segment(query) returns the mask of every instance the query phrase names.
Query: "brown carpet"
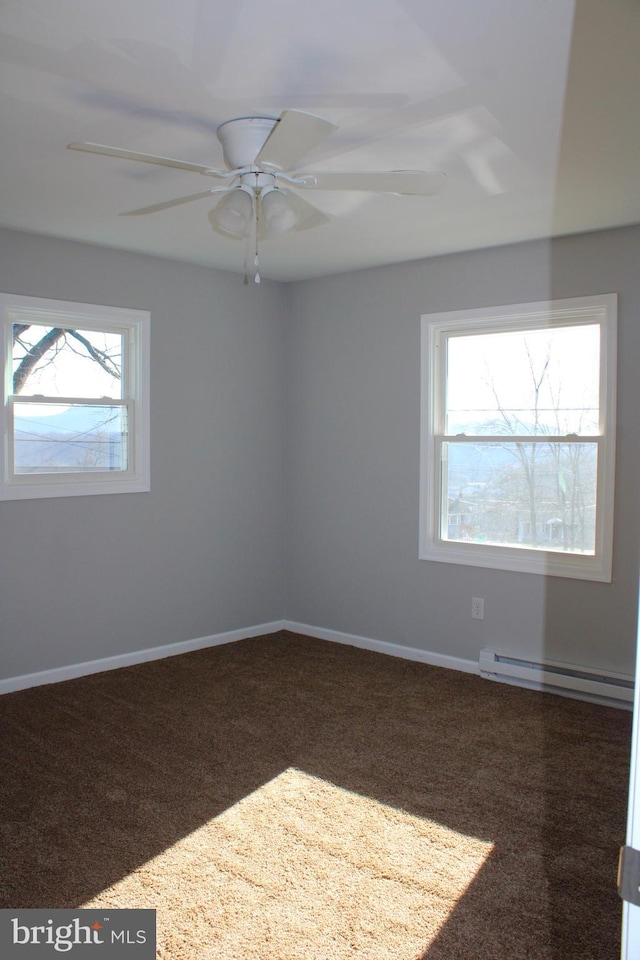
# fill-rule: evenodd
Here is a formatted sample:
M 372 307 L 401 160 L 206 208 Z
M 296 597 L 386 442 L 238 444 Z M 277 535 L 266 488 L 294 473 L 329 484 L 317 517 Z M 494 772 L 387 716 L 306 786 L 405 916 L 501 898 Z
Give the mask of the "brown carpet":
M 618 848 L 624 842 L 631 719 L 630 713 L 495 684 L 464 674 L 284 633 L 0 697 L 2 846 L 1 907 L 152 907 L 158 911 L 158 957 L 168 960 L 517 960 L 521 958 L 618 960 L 622 909 L 614 887 Z

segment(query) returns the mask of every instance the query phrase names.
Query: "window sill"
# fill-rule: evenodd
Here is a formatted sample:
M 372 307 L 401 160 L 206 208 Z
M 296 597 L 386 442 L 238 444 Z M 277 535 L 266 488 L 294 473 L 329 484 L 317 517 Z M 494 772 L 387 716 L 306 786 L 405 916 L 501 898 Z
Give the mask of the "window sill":
M 610 583 L 612 580 L 611 569 L 605 568 L 599 558 L 592 556 L 569 555 L 554 551 L 537 550 L 515 547 L 496 547 L 470 543 L 461 544 L 450 541 L 441 541 L 436 544 L 426 545 L 420 549 L 419 559 L 439 562 L 548 576 Z

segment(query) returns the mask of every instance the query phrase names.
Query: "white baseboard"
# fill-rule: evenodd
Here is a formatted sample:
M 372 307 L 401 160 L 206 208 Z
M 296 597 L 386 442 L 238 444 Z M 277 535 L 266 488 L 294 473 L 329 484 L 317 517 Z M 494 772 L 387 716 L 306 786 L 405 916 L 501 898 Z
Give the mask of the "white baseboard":
M 0 695 L 28 688 L 67 680 L 177 655 L 201 649 L 277 632 L 285 629 L 283 621 L 275 621 L 223 633 L 146 649 L 104 658 L 0 680 Z
M 360 636 L 289 620 L 278 620 L 222 633 L 80 663 L 0 680 L 0 695 L 42 685 L 54 683 L 146 662 L 157 660 L 209 647 L 232 643 L 236 641 L 286 631 L 332 642 L 348 645 L 426 664 L 478 675 L 480 671 L 478 662 L 371 638 Z M 589 695 L 571 692 L 564 695 L 586 700 L 593 700 Z M 532 689 L 546 689 L 550 692 L 561 692 L 519 681 L 517 685 L 526 686 Z M 611 701 L 609 705 L 620 706 L 617 702 Z
M 54 683 L 182 654 L 201 649 L 286 630 L 290 632 L 353 646 L 432 665 L 478 674 L 478 666 L 476 662 L 374 639 L 363 637 L 292 621 L 280 620 L 222 633 L 117 655 L 96 660 L 78 663 L 0 680 L 0 695 L 42 685 Z
M 316 638 L 358 647 L 393 656 L 474 674 L 479 675 L 479 669 L 478 662 L 437 653 L 370 638 L 354 635 L 301 623 L 285 620 L 283 629 L 292 632 Z

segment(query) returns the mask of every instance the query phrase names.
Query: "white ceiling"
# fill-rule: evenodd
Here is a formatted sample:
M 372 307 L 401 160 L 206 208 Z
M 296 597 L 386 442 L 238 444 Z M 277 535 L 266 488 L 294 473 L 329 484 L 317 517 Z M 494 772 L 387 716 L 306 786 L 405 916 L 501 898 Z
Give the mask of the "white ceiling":
M 567 234 L 640 221 L 640 55 L 640 1 L 631 0 L 274 0 L 0 0 L 0 225 L 241 271 L 244 244 L 213 233 L 207 215 L 214 202 L 205 199 L 143 217 L 119 217 L 119 213 L 216 186 L 198 174 L 66 150 L 68 142 L 84 140 L 216 166 L 223 164 L 215 127 L 229 118 L 255 113 L 277 115 L 286 108 L 308 110 L 338 124 L 340 129 L 300 165 L 307 170 L 441 169 L 448 175 L 444 192 L 431 198 L 319 192 L 304 195 L 331 218 L 330 224 L 266 241 L 260 249 L 261 275 L 285 281 L 545 236 Z

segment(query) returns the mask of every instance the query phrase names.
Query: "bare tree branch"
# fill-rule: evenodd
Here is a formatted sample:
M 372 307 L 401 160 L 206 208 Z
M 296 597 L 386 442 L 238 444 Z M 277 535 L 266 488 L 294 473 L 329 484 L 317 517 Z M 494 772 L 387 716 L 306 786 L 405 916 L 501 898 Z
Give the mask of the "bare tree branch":
M 90 357 L 97 362 L 106 373 L 117 379 L 121 379 L 121 373 L 107 353 L 98 350 L 84 337 L 76 331 L 68 330 L 67 333 L 83 344 Z
M 95 362 L 111 377 L 118 380 L 122 378 L 120 370 L 108 352 L 100 350 L 83 335 L 74 330 L 59 328 L 51 328 L 34 344 L 26 343 L 21 340 L 21 336 L 33 325 L 30 324 L 13 324 L 13 342 L 21 345 L 26 352 L 14 372 L 13 383 L 13 390 L 16 395 L 23 390 L 28 379 L 38 365 L 44 361 L 45 365 L 54 362 L 55 356 L 65 343 L 70 346 L 68 338 L 71 337 L 81 344 L 88 357 Z M 54 352 L 50 359 L 46 362 L 45 357 L 52 351 Z
M 19 394 L 23 388 L 29 376 L 38 363 L 44 356 L 60 339 L 65 333 L 64 329 L 52 328 L 35 344 L 29 349 L 14 372 L 13 381 L 13 386 L 14 394 Z M 16 329 L 14 324 L 14 343 L 17 338 Z

